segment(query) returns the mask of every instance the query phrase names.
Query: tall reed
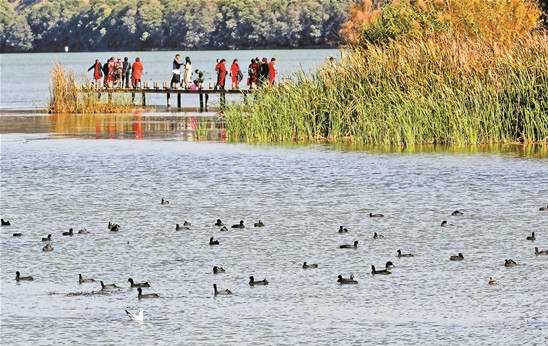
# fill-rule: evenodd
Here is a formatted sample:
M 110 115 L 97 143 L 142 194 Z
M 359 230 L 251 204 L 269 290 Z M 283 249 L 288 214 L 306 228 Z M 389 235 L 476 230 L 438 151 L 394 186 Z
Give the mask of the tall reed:
M 262 141 L 328 140 L 333 141 L 350 141 L 368 144 L 405 146 L 430 143 L 457 144 L 525 142 L 548 142 L 548 36 L 538 33 L 505 46 L 468 38 L 448 35 L 375 46 L 344 52 L 340 63 L 334 66 L 325 65 L 309 77 L 301 73 L 285 86 L 262 90 L 245 105 L 229 105 L 226 110 L 227 134 L 231 140 Z

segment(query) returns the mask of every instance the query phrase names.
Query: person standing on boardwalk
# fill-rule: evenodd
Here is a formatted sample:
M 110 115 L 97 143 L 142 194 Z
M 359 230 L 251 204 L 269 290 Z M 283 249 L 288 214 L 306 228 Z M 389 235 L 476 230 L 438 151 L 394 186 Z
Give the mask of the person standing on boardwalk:
M 262 57 L 262 62 L 260 66 L 260 71 L 258 84 L 261 86 L 265 86 L 267 83 L 269 79 L 269 68 L 268 61 L 266 57 Z
M 218 85 L 220 89 L 225 89 L 225 81 L 227 73 L 226 66 L 226 59 L 221 59 L 219 65 L 218 71 L 219 71 Z
M 190 59 L 188 56 L 185 58 L 184 69 L 184 73 L 182 81 L 183 85 L 182 84 L 183 88 L 188 89 L 191 83 L 192 79 L 192 64 Z
M 135 61 L 132 66 L 132 72 L 133 70 L 132 77 L 132 85 L 135 89 L 136 88 L 140 87 L 141 82 L 141 78 L 143 69 L 144 69 L 139 57 L 136 57 Z
M 118 57 L 114 68 L 114 87 L 119 88 L 123 87 L 122 81 L 123 75 L 123 63 L 120 57 Z
M 129 62 L 128 57 L 124 57 L 122 72 L 122 87 L 128 88 L 129 86 L 129 82 L 131 74 L 131 65 Z
M 109 61 L 108 62 L 108 67 L 107 86 L 108 88 L 112 88 L 113 87 L 114 77 L 115 68 L 116 64 L 115 57 L 111 57 Z
M 217 89 L 219 85 L 220 79 L 220 59 L 218 59 L 216 60 L 215 71 L 217 75 L 217 78 L 214 89 Z
M 108 75 L 109 65 L 110 59 L 107 59 L 107 60 L 102 67 L 102 71 L 104 76 L 104 81 L 103 85 L 106 87 L 108 87 Z
M 230 74 L 232 81 L 232 89 L 239 89 L 239 83 L 241 80 L 243 76 L 238 63 L 238 59 L 234 59 L 230 69 Z
M 195 73 L 198 74 L 198 78 L 193 81 L 193 82 L 197 87 L 199 89 L 203 89 L 203 84 L 205 80 L 205 77 L 204 72 L 197 69 L 196 68 Z
M 100 63 L 99 59 L 96 59 L 94 64 L 87 70 L 88 72 L 93 69 L 93 73 L 94 85 L 97 89 L 98 88 L 102 87 L 102 79 L 103 75 L 101 63 Z
M 269 78 L 269 82 L 270 86 L 273 86 L 275 81 L 275 78 L 277 73 L 277 69 L 275 65 L 276 58 L 275 60 L 274 56 L 268 64 Z
M 180 54 L 176 54 L 174 59 L 173 62 L 173 70 L 180 69 L 180 67 L 184 64 L 180 62 L 179 63 L 180 55 Z
M 258 85 L 259 81 L 260 69 L 259 59 L 257 57 L 256 59 L 252 59 L 252 62 L 250 72 L 250 88 L 255 89 Z

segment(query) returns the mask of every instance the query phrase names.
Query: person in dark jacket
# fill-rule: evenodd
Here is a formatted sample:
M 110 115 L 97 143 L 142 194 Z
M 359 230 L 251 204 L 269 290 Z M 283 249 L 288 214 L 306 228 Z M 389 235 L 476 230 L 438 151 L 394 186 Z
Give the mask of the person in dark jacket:
M 128 59 L 128 57 L 125 57 L 123 62 L 122 75 L 122 87 L 129 88 L 131 72 L 131 64 Z

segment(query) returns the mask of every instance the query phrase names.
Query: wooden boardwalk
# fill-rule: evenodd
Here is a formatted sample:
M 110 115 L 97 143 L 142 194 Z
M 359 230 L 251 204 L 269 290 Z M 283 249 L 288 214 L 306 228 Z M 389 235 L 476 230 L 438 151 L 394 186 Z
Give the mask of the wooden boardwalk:
M 128 93 L 132 95 L 132 102 L 135 103 L 135 94 L 141 94 L 142 106 L 146 106 L 146 94 L 166 94 L 166 99 L 167 107 L 171 108 L 171 95 L 175 94 L 177 98 L 177 108 L 182 108 L 181 101 L 181 95 L 198 95 L 200 103 L 200 111 L 209 110 L 209 95 L 219 95 L 220 99 L 220 108 L 223 109 L 226 103 L 226 94 L 242 95 L 245 103 L 247 102 L 247 94 L 252 93 L 255 89 L 197 89 L 195 90 L 179 88 L 171 88 L 167 87 L 165 82 L 163 87 L 160 87 L 158 82 L 155 82 L 153 87 L 150 87 L 146 81 L 143 87 L 137 88 L 96 88 L 92 86 L 83 87 L 78 91 L 81 93 L 98 93 L 100 95 L 107 92 L 110 101 L 112 94 Z

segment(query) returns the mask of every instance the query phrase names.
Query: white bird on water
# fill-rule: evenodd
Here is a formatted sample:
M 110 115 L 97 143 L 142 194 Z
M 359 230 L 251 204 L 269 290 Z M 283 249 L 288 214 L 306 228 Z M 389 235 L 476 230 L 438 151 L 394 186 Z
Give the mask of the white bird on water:
M 137 321 L 142 322 L 144 319 L 144 314 L 145 310 L 141 308 L 140 310 L 139 308 L 139 314 L 133 314 L 133 313 L 126 310 L 125 311 L 130 318 L 134 321 Z

